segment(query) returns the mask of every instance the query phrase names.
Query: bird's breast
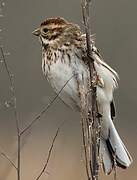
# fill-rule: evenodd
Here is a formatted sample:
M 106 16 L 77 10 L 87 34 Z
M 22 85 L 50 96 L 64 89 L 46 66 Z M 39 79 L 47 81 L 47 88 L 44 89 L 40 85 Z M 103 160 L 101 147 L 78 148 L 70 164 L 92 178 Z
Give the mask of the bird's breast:
M 52 87 L 57 94 L 63 87 L 64 87 L 60 95 L 60 97 L 65 103 L 74 108 L 74 105 L 80 106 L 79 89 L 79 83 L 84 85 L 85 89 L 88 89 L 89 77 L 89 75 L 88 66 L 84 64 L 84 63 L 79 57 L 72 53 L 68 54 L 64 54 L 60 51 L 55 52 L 51 53 L 52 52 L 46 53 L 44 54 L 42 60 L 42 69 Z M 99 103 L 101 103 L 105 101 L 111 101 L 112 99 L 113 87 L 113 79 L 111 73 L 104 67 L 100 64 L 95 63 L 95 67 L 100 79 L 103 84 L 101 88 L 99 84 L 97 87 L 97 99 Z
M 49 82 L 56 93 L 57 93 L 64 87 L 60 95 L 60 98 L 67 104 L 73 108 L 80 105 L 79 94 L 78 89 L 78 85 L 76 76 L 78 75 L 79 78 L 87 77 L 87 71 L 86 69 L 80 61 L 75 55 L 70 53 L 69 55 L 65 54 L 63 56 L 61 52 L 57 52 L 56 55 L 54 52 L 51 57 L 51 62 L 48 58 L 47 54 L 46 53 L 44 57 L 43 55 L 42 64 L 42 68 L 43 72 L 46 76 Z M 67 81 L 67 85 L 66 83 Z

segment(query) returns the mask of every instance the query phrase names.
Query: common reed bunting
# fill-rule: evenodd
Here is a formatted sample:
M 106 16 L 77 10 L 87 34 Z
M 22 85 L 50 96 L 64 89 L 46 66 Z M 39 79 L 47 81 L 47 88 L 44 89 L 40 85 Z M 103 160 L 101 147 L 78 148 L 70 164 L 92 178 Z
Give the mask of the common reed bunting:
M 80 111 L 80 99 L 78 89 L 78 83 L 76 79 L 75 74 L 77 74 L 79 81 L 83 82 L 84 78 L 84 86 L 87 87 L 88 86 L 89 74 L 88 66 L 86 61 L 84 61 L 83 56 L 86 52 L 86 42 L 85 35 L 81 31 L 78 25 L 69 22 L 63 18 L 59 17 L 49 18 L 42 22 L 39 28 L 34 31 L 33 34 L 39 37 L 42 47 L 42 71 L 57 94 L 67 81 L 68 82 L 62 91 L 59 96 L 66 104 L 75 109 Z M 101 140 L 100 147 L 100 155 L 103 161 L 104 172 L 109 175 L 114 167 L 115 160 L 118 166 L 125 169 L 131 165 L 132 159 L 124 144 L 119 136 L 117 131 L 114 126 L 113 119 L 115 115 L 115 110 L 113 98 L 113 92 L 117 85 L 118 74 L 103 60 L 98 50 L 95 45 L 94 39 L 92 36 L 91 39 L 92 57 L 94 60 L 94 65 L 98 76 L 99 81 L 97 85 L 97 100 L 99 108 L 99 111 L 102 116 Z

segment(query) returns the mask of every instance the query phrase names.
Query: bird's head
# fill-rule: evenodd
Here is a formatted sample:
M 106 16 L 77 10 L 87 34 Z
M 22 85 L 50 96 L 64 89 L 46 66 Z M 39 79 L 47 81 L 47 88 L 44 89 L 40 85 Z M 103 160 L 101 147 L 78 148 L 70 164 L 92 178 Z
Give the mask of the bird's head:
M 34 32 L 33 30 L 33 34 L 39 37 L 41 42 L 44 47 L 52 46 L 56 48 L 57 46 L 61 46 L 65 44 L 69 46 L 71 44 L 78 44 L 79 41 L 79 44 L 82 39 L 81 38 L 81 34 L 82 34 L 78 25 L 74 24 L 69 22 L 63 18 L 59 17 L 54 17 L 56 18 L 49 18 L 42 22 L 39 28 L 37 28 Z

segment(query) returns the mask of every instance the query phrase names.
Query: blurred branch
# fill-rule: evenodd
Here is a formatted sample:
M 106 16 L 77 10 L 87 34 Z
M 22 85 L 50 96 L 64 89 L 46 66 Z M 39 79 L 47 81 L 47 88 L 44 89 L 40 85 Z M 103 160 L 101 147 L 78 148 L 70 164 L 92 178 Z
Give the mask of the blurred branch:
M 51 157 L 55 142 L 61 127 L 62 127 L 63 123 L 64 123 L 64 120 L 62 124 L 61 122 L 61 124 L 58 128 L 54 137 L 53 138 L 51 145 L 49 149 L 47 158 L 45 163 L 41 171 L 36 179 L 37 180 L 39 180 L 43 174 L 45 172 Z
M 18 153 L 17 162 L 17 168 L 15 165 L 8 156 L 4 153 L 1 154 L 11 163 L 14 168 L 16 168 L 17 172 L 17 180 L 20 180 L 20 133 L 19 122 L 17 110 L 16 99 L 16 97 L 14 83 L 14 77 L 10 70 L 10 69 L 7 63 L 5 55 L 7 55 L 4 52 L 3 48 L 1 45 L 0 49 L 2 57 L 2 62 L 4 63 L 5 69 L 7 73 L 10 85 L 10 89 L 11 97 L 12 102 L 11 105 L 13 109 L 15 121 L 17 132 L 17 143 L 18 141 L 17 146 L 18 151 L 17 155 Z M 0 1 L 0 11 L 1 11 L 0 13 L 2 13 L 2 9 L 5 4 L 5 2 L 4 1 Z M 0 17 L 3 17 L 3 14 L 0 14 Z
M 20 162 L 21 146 L 20 148 L 21 142 L 21 138 L 20 133 L 19 122 L 17 110 L 16 99 L 15 89 L 14 82 L 14 77 L 10 70 L 10 69 L 6 61 L 5 55 L 2 47 L 0 47 L 1 55 L 2 53 L 2 58 L 6 71 L 7 72 L 10 84 L 10 90 L 11 94 L 12 98 L 11 96 L 13 102 L 12 105 L 13 111 L 14 109 L 14 114 L 16 126 L 17 132 L 17 180 L 20 180 Z
M 68 83 L 73 77 L 72 75 L 72 77 L 67 80 L 69 81 L 66 81 L 66 82 L 60 90 L 56 95 L 51 101 L 52 102 L 48 102 L 50 103 L 44 107 L 43 110 L 42 109 L 38 115 L 36 115 L 36 116 L 30 123 L 30 124 L 25 127 L 21 132 L 20 135 L 22 135 L 34 125 L 34 123 L 36 123 L 41 117 L 46 111 L 47 113 L 47 111 L 53 104 L 57 98 L 58 98 L 62 91 Z
M 11 163 L 10 163 L 6 164 L 6 165 L 3 172 L 1 172 L 0 177 L 0 179 L 5 180 L 9 177 L 9 175 L 13 169 L 14 168 Z M 12 154 L 12 158 L 11 156 L 10 159 L 12 162 L 17 162 L 17 147 L 16 149 L 17 145 L 17 142 L 14 142 L 10 147 L 10 151 L 15 152 Z M 22 150 L 24 146 L 25 146 L 27 142 L 31 132 L 29 131 L 22 137 L 21 142 L 21 150 Z M 3 152 L 2 150 L 1 152 Z M 16 166 L 17 168 L 17 165 Z
M 10 158 L 7 154 L 1 151 L 0 152 L 1 156 L 2 156 L 9 161 L 9 162 L 17 171 L 17 168 L 15 164 Z

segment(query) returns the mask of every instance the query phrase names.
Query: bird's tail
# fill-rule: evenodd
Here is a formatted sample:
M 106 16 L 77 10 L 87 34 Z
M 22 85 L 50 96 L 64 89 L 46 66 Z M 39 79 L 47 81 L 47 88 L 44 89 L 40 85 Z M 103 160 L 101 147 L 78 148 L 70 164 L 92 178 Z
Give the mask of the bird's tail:
M 112 121 L 111 121 L 109 129 L 109 135 L 107 140 L 102 138 L 101 137 L 100 148 L 100 153 L 103 163 L 103 167 L 105 174 L 110 174 L 114 167 L 114 163 L 116 162 L 117 166 L 118 166 L 124 169 L 128 167 L 129 167 L 132 162 L 132 159 L 130 155 L 122 141 L 118 134 L 117 130 L 116 130 L 114 125 Z

